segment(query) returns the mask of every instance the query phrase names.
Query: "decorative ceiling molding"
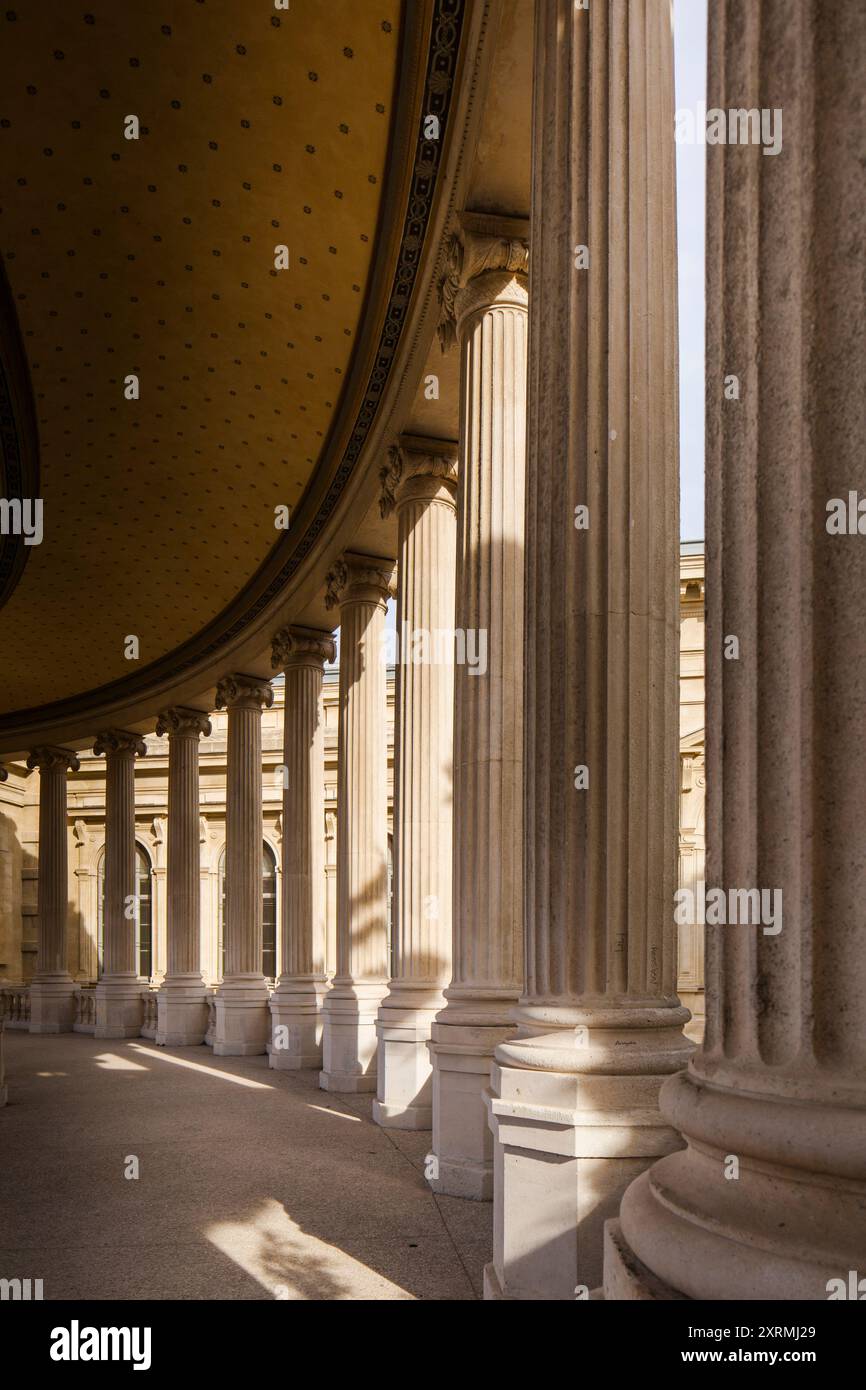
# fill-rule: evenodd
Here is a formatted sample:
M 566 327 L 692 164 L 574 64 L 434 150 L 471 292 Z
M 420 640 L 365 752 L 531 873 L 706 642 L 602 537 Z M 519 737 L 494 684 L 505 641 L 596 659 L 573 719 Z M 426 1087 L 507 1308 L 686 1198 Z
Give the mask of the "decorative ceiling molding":
M 65 700 L 0 715 L 0 739 L 5 747 L 32 742 L 34 731 L 82 719 L 87 714 L 150 697 L 161 704 L 166 690 L 231 647 L 275 602 L 318 543 L 356 471 L 393 370 L 413 301 L 445 156 L 466 16 L 474 0 L 408 0 L 402 34 L 395 119 L 392 127 L 387 180 L 376 239 L 376 251 L 394 241 L 393 228 L 402 208 L 401 231 L 392 256 L 375 255 L 376 274 L 370 284 L 357 338 L 358 346 L 342 398 L 313 480 L 293 516 L 293 524 L 237 599 L 191 640 L 133 675 Z M 438 116 L 440 139 L 425 139 L 426 115 Z M 419 81 L 419 51 L 426 50 L 423 81 Z

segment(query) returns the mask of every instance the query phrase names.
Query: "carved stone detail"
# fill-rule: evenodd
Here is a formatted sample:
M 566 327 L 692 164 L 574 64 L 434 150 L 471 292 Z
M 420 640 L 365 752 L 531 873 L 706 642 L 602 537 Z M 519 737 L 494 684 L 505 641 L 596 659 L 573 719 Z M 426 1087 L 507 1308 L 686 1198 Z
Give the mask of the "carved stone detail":
M 379 601 L 383 607 L 395 591 L 396 573 L 395 561 L 389 559 L 346 552 L 336 561 L 326 577 L 326 589 L 325 606 L 330 609 L 350 600 Z
M 142 736 L 136 733 L 124 730 L 113 729 L 104 731 L 99 734 L 94 744 L 94 755 L 99 756 L 113 752 L 129 751 L 137 756 L 142 757 L 146 755 L 146 745 Z
M 265 678 L 237 673 L 233 673 L 223 678 L 217 686 L 216 699 L 216 709 L 245 705 L 256 705 L 270 709 L 274 700 L 273 688 L 270 682 Z
M 156 728 L 156 734 L 161 737 L 167 734 L 194 737 L 210 735 L 212 726 L 207 713 L 200 710 L 179 706 L 173 706 L 160 712 Z
M 332 633 L 314 629 L 288 626 L 279 630 L 272 639 L 272 665 L 275 669 L 284 670 L 289 666 L 306 665 L 322 665 L 335 659 L 336 643 Z
M 80 765 L 79 759 L 73 751 L 62 747 L 49 745 L 42 745 L 33 749 L 27 760 L 27 768 L 43 771 L 55 768 L 62 768 L 75 772 L 79 771 Z
M 458 445 L 450 441 L 404 437 L 388 451 L 389 462 L 380 469 L 381 494 L 380 501 L 380 514 L 386 519 L 398 504 L 400 494 L 411 479 L 430 478 L 433 494 L 442 491 L 441 484 L 446 484 L 445 492 L 451 491 L 452 498 L 456 493 Z

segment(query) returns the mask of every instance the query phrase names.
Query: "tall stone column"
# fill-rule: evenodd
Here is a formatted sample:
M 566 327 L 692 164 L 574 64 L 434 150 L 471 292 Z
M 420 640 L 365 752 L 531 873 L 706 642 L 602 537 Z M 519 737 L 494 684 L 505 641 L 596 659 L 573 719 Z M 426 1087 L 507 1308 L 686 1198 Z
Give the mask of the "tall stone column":
M 135 832 L 135 758 L 145 756 L 146 746 L 141 735 L 123 730 L 109 730 L 99 735 L 94 746 L 94 754 L 106 756 L 106 825 L 103 922 L 103 969 L 95 991 L 96 1020 L 95 1033 L 96 1038 L 117 1038 L 139 1036 L 143 1013 L 136 947 L 137 894 Z
M 225 904 L 225 973 L 215 997 L 215 1024 L 213 1050 L 215 1055 L 251 1055 L 265 1053 L 269 1031 L 268 990 L 262 970 L 263 929 L 262 910 L 262 860 L 263 856 L 261 711 L 273 704 L 273 688 L 267 679 L 234 673 L 219 682 L 215 705 L 228 710 L 227 765 Z
M 321 1068 L 322 1059 L 323 1002 L 327 986 L 325 969 L 326 919 L 324 784 L 324 729 L 322 703 L 323 665 L 334 659 L 335 643 L 331 633 L 290 626 L 280 631 L 272 641 L 272 664 L 285 672 L 282 903 L 281 936 L 282 971 L 270 1001 L 272 1024 L 268 1064 L 277 1069 Z
M 483 1102 L 495 1045 L 513 1032 L 510 1014 L 522 986 L 522 716 L 524 527 L 528 246 L 525 221 L 463 214 L 463 235 L 452 243 L 451 271 L 441 288 L 443 345 L 456 335 L 461 354 L 456 626 L 466 652 L 455 668 L 453 915 L 453 975 L 432 1031 L 434 1189 L 480 1200 L 492 1196 L 492 1143 Z
M 169 735 L 167 863 L 167 972 L 157 996 L 157 1044 L 173 1046 L 199 1045 L 203 1041 L 207 1027 L 207 1009 L 201 965 L 201 877 L 199 781 L 199 738 L 211 734 L 211 725 L 206 712 L 176 706 L 161 712 L 156 730 L 159 736 Z
M 61 747 L 43 746 L 33 750 L 27 762 L 29 768 L 39 770 L 38 921 L 39 928 L 37 969 L 30 987 L 31 1012 L 30 1033 L 52 1034 L 71 1030 L 74 1012 L 73 996 L 75 985 L 67 967 L 66 932 L 68 889 L 67 773 L 79 770 L 79 761 L 73 752 Z
M 672 35 L 670 0 L 629 0 L 577 10 L 570 0 L 542 0 L 536 8 L 526 560 L 525 799 L 526 989 L 514 1014 L 517 1036 L 497 1048 L 488 1107 L 496 1145 L 494 1260 L 485 1272 L 485 1293 L 492 1298 L 568 1299 L 601 1283 L 604 1218 L 616 1213 L 625 1185 L 656 1157 L 681 1142 L 657 1110 L 663 1077 L 685 1065 L 692 1047 L 681 1031 L 689 1016 L 677 998 L 673 907 L 677 862 L 678 672 L 678 539 L 677 328 Z
M 388 981 L 387 888 L 387 709 L 386 660 L 383 646 L 386 606 L 393 582 L 394 561 L 346 553 L 328 575 L 327 607 L 339 606 L 340 630 L 338 785 L 337 914 L 337 970 L 324 1004 L 323 1067 L 319 1077 L 322 1089 L 347 1092 L 376 1090 L 377 1045 L 376 1018 Z
M 381 1125 L 410 1129 L 432 1128 L 432 1069 L 428 1045 L 434 1015 L 445 1005 L 443 990 L 451 975 L 453 735 L 457 447 L 443 440 L 405 438 L 392 453 L 391 465 L 383 470 L 382 516 L 396 508 L 398 529 L 397 684 L 395 731 L 393 928 L 393 977 L 378 1014 L 379 1057 L 377 1095 L 372 1116 Z
M 758 145 L 711 146 L 708 151 L 707 482 L 707 895 L 714 886 L 725 894 L 727 926 L 708 903 L 706 935 L 707 1028 L 704 1049 L 662 1091 L 662 1109 L 689 1147 L 662 1160 L 632 1184 L 607 1232 L 606 1299 L 826 1300 L 866 1295 L 866 843 L 863 832 L 866 779 L 866 436 L 862 261 L 866 224 L 862 169 L 862 76 L 866 60 L 866 11 L 857 0 L 834 0 L 818 14 L 806 0 L 765 0 L 758 11 L 722 0 L 709 8 L 709 106 L 766 109 L 784 122 L 782 151 L 767 157 Z M 763 894 L 760 923 L 729 920 L 748 892 Z

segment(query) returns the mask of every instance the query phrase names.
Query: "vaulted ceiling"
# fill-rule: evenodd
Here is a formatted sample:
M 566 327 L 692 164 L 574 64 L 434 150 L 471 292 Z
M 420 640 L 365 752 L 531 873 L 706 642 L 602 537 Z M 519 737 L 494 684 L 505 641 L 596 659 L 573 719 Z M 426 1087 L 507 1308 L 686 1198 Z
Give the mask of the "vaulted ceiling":
M 45 539 L 30 548 L 0 615 L 0 711 L 39 706 L 128 676 L 128 636 L 138 637 L 141 667 L 166 655 L 212 620 L 251 578 L 279 540 L 274 508 L 297 505 L 319 461 L 349 368 L 372 268 L 388 154 L 401 40 L 400 0 L 292 0 L 288 10 L 236 0 L 157 0 L 142 6 L 109 0 L 43 0 L 6 9 L 0 27 L 0 248 L 18 318 L 35 409 Z M 288 247 L 289 269 L 275 270 L 275 247 Z M 126 399 L 125 380 L 138 377 L 139 399 Z M 139 139 L 126 139 L 130 115 L 139 118 Z

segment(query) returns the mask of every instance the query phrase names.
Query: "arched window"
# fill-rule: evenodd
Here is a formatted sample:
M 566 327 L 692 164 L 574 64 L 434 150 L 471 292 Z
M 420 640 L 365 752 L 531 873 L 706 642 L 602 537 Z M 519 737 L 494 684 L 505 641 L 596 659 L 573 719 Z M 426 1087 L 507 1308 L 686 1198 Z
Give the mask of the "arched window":
M 135 913 L 134 917 L 137 967 L 140 977 L 151 979 L 153 971 L 152 865 L 148 852 L 136 842 L 135 875 Z M 104 964 L 105 880 L 105 853 L 103 849 L 98 863 L 97 878 L 97 965 L 99 977 L 103 974 Z
M 268 844 L 263 842 L 262 873 L 263 937 L 262 972 L 266 979 L 276 979 L 277 907 L 277 874 L 276 857 Z M 219 937 L 218 946 L 221 974 L 225 977 L 226 969 L 225 925 L 226 893 L 226 854 L 223 848 L 218 865 L 219 913 Z

